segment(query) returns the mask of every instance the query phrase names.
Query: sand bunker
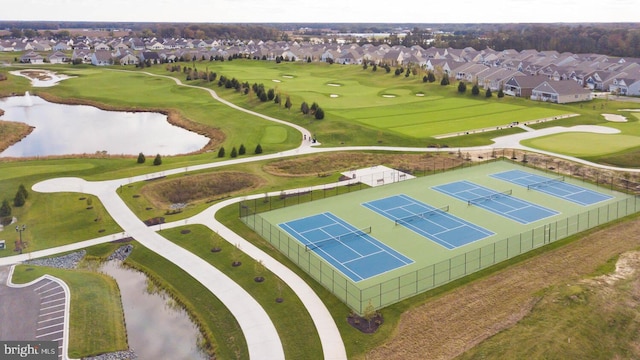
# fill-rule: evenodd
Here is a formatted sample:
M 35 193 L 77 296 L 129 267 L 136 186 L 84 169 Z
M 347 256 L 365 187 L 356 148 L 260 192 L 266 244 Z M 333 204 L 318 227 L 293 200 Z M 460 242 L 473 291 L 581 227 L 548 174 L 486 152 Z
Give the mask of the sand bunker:
M 421 93 L 417 93 L 416 96 L 421 97 L 425 96 L 425 94 Z
M 332 98 L 336 98 L 340 96 L 337 94 L 330 94 L 329 96 Z
M 34 69 L 27 69 L 25 70 L 15 71 L 11 71 L 10 74 L 18 76 L 26 77 L 30 80 L 33 87 L 50 87 L 55 85 L 59 82 L 72 77 L 65 75 L 61 74 L 59 75 L 54 72 L 48 70 Z
M 342 86 L 340 84 L 330 83 L 326 85 L 328 85 L 329 86 L 338 87 Z
M 274 79 L 271 81 L 278 83 L 282 82 L 281 81 L 276 79 Z
M 387 98 L 395 98 L 396 96 L 397 95 L 383 94 L 382 97 Z
M 621 115 L 611 114 L 602 114 L 605 118 L 607 121 L 616 122 L 627 122 L 627 118 Z
M 284 75 L 281 77 L 286 78 L 293 78 L 293 76 L 289 75 Z

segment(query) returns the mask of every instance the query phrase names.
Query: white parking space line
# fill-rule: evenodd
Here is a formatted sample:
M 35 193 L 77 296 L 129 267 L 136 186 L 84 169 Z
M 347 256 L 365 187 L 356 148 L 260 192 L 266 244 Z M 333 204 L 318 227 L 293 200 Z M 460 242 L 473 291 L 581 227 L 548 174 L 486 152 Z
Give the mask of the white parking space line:
M 60 289 L 59 288 L 59 286 L 55 286 L 57 287 L 53 287 L 49 289 L 45 290 L 41 292 L 38 293 L 40 294 L 44 294 L 44 293 L 56 290 Z
M 49 281 L 40 286 L 33 289 L 33 290 L 37 292 L 40 289 L 53 283 L 52 281 Z
M 47 310 L 52 308 L 56 308 L 62 306 L 64 306 L 64 303 L 60 304 L 59 304 L 46 307 L 42 307 L 41 310 Z
M 62 322 L 42 327 L 38 327 L 37 330 L 38 331 L 43 330 L 45 329 L 54 327 L 63 325 L 63 323 Z
M 60 329 L 60 330 L 44 334 L 40 335 L 37 335 L 36 338 L 39 338 L 54 334 L 55 334 L 63 332 L 63 329 Z
M 64 301 L 65 299 L 63 296 L 62 298 L 56 299 L 51 300 L 40 303 L 43 304 L 49 304 L 55 302 L 62 301 L 60 300 Z
M 52 314 L 63 312 L 66 310 L 63 309 L 61 310 L 55 311 L 43 314 L 38 315 L 41 317 L 46 316 Z
M 38 321 L 38 323 L 40 323 L 47 322 L 56 320 L 61 319 L 65 318 L 63 317 L 65 316 L 61 316 L 59 317 L 54 318 Z
M 58 292 L 53 294 L 47 295 L 42 297 L 42 299 L 49 298 L 57 295 L 64 294 L 64 291 L 60 291 Z

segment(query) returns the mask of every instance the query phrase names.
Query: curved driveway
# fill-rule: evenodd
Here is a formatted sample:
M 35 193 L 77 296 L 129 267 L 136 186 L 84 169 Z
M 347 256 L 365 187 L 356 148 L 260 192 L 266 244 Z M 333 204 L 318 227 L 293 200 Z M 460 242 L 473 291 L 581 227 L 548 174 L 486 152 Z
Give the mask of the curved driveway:
M 230 160 L 175 169 L 124 179 L 96 182 L 90 182 L 77 178 L 62 178 L 47 180 L 34 185 L 33 190 L 41 192 L 54 192 L 65 191 L 87 193 L 97 196 L 114 219 L 124 230 L 127 235 L 135 238 L 147 247 L 170 260 L 206 286 L 226 305 L 239 322 L 248 344 L 250 357 L 254 359 L 285 359 L 281 343 L 273 324 L 258 303 L 246 292 L 223 274 L 200 258 L 167 240 L 154 231 L 158 228 L 145 226 L 117 195 L 117 189 L 126 184 L 169 175 L 235 164 L 292 156 L 309 153 L 364 150 L 411 151 L 419 152 L 442 151 L 434 148 L 413 148 L 370 146 L 355 147 L 313 148 L 310 142 L 304 140 L 298 148 L 280 153 Z M 242 199 L 231 199 L 214 205 L 186 221 L 204 224 L 233 244 L 241 244 L 241 249 L 254 259 L 263 261 L 267 268 L 286 282 L 303 302 L 312 318 L 321 339 L 324 357 L 328 359 L 346 359 L 346 351 L 335 322 L 317 294 L 301 279 L 290 270 L 215 220 L 214 214 L 219 208 Z M 544 153 L 597 167 L 623 171 L 640 171 L 603 166 L 575 158 L 528 148 L 519 144 L 522 139 L 568 131 L 593 132 L 609 134 L 618 130 L 600 126 L 578 126 L 570 128 L 555 127 L 535 131 L 525 127 L 525 133 L 496 138 L 492 146 L 460 148 L 461 151 L 488 150 L 495 148 L 516 148 Z M 304 128 L 242 108 L 221 98 L 211 89 L 184 84 L 171 76 L 148 74 L 172 79 L 179 85 L 202 89 L 209 92 L 213 98 L 231 107 L 265 119 L 294 127 L 308 138 L 312 135 Z M 21 255 L 0 260 L 0 264 L 24 260 Z M 110 236 L 88 241 L 92 243 L 110 241 Z M 54 253 L 55 248 L 32 253 L 33 257 L 42 253 Z M 166 228 L 181 225 L 181 222 L 161 225 Z M 81 242 L 62 247 L 60 249 L 79 246 Z M 446 151 L 458 151 L 452 148 Z

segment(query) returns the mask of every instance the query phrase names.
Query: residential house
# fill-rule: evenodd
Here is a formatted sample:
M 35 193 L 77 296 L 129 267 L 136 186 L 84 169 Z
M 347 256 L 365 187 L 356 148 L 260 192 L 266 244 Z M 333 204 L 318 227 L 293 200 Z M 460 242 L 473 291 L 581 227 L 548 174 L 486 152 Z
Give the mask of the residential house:
M 609 87 L 609 90 L 613 93 L 620 95 L 631 96 L 640 96 L 640 71 L 633 73 L 627 73 L 623 76 L 615 77 L 612 83 Z
M 518 76 L 513 76 L 506 81 L 504 85 L 503 91 L 506 95 L 525 98 L 531 98 L 532 93 L 534 88 L 535 88 L 549 79 L 545 75 L 540 75 L 528 76 L 523 74 Z
M 33 51 L 29 51 L 21 56 L 19 61 L 22 63 L 39 64 L 45 63 L 44 62 L 44 57 L 37 53 Z
M 60 51 L 55 51 L 53 54 L 49 55 L 48 59 L 49 63 L 54 64 L 59 64 L 66 63 L 70 62 L 70 61 L 69 57 L 62 52 Z
M 547 80 L 533 89 L 531 97 L 532 100 L 543 101 L 547 101 L 562 104 L 584 101 L 590 101 L 592 98 L 592 94 L 590 90 L 584 88 L 575 82 L 570 80 L 560 81 L 553 81 Z
M 99 42 L 94 45 L 94 50 L 98 51 L 101 50 L 105 50 L 107 51 L 112 49 L 106 43 L 102 42 Z
M 118 63 L 121 65 L 135 65 L 139 64 L 139 58 L 131 53 L 124 53 L 119 56 L 118 57 Z
M 94 51 L 91 55 L 91 64 L 92 64 L 96 66 L 103 66 L 112 65 L 113 63 L 113 58 L 111 52 L 107 50 L 96 50 L 98 51 Z
M 493 91 L 497 91 L 504 88 L 505 82 L 509 79 L 515 76 L 520 76 L 524 74 L 516 70 L 512 70 L 504 68 L 489 68 L 477 74 L 477 84 L 484 89 L 489 89 Z
M 140 54 L 140 61 L 145 61 L 149 60 L 152 64 L 157 63 L 161 63 L 161 59 L 158 53 L 157 52 L 149 51 L 145 51 Z
M 86 50 L 74 49 L 71 57 L 71 61 L 74 61 L 79 60 L 83 63 L 91 63 L 91 52 L 88 50 Z
M 53 51 L 67 51 L 71 50 L 71 46 L 66 42 L 57 42 L 52 48 Z
M 0 51 L 6 52 L 10 52 L 15 51 L 15 42 L 10 40 L 6 40 L 4 41 L 0 41 Z

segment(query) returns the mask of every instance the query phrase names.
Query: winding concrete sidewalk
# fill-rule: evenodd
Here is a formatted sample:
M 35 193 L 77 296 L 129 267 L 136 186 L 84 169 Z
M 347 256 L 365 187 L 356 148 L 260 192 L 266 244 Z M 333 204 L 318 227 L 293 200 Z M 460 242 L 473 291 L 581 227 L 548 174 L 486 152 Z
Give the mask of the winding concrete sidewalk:
M 77 178 L 58 178 L 45 181 L 34 185 L 33 190 L 41 192 L 79 191 L 97 196 L 114 219 L 124 230 L 126 236 L 132 236 L 142 244 L 170 261 L 192 276 L 220 299 L 235 317 L 239 324 L 246 338 L 250 359 L 285 359 L 282 343 L 272 322 L 265 311 L 255 299 L 231 279 L 202 259 L 181 247 L 169 241 L 141 222 L 117 195 L 116 191 L 121 181 L 90 182 Z

